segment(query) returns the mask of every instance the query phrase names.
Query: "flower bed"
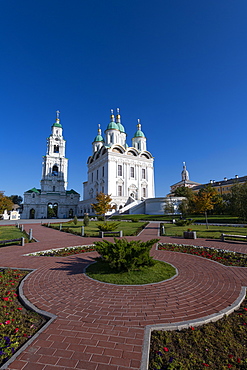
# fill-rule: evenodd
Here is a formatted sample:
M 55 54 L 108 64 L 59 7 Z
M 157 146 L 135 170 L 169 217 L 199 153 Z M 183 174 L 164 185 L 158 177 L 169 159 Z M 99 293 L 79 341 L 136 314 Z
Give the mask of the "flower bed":
M 181 244 L 169 243 L 158 243 L 158 249 L 161 250 L 173 251 L 178 252 L 192 254 L 219 262 L 222 264 L 230 266 L 236 266 L 247 267 L 247 255 L 241 253 L 229 251 L 227 250 L 217 249 L 209 247 L 197 246 Z
M 210 323 L 197 327 L 192 327 L 178 331 L 153 331 L 151 337 L 151 343 L 148 370 L 162 370 L 166 369 L 191 370 L 197 369 L 200 370 L 208 368 L 211 369 L 247 369 L 247 349 L 246 345 L 247 339 L 247 301 L 246 298 L 238 310 L 231 314 L 214 323 Z
M 92 245 L 88 245 L 69 247 L 63 248 L 53 249 L 42 251 L 31 253 L 27 255 L 30 256 L 48 256 L 52 257 L 54 256 L 59 257 L 63 257 L 72 255 L 77 254 L 88 252 L 95 251 L 95 248 L 93 244 Z
M 29 272 L 20 270 L 1 269 L 0 272 L 0 366 L 4 364 L 43 324 L 47 321 L 43 317 L 32 311 L 28 310 L 19 303 L 17 289 L 20 282 Z

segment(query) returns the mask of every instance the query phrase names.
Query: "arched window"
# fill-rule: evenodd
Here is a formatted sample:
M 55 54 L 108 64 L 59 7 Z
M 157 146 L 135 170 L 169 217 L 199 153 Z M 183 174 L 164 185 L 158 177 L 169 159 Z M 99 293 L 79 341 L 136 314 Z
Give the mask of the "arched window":
M 54 145 L 54 153 L 59 153 L 59 145 Z
M 30 210 L 29 217 L 30 219 L 34 219 L 35 217 L 35 211 L 33 208 Z
M 53 192 L 55 192 L 55 186 L 53 186 Z
M 52 176 L 58 176 L 58 166 L 56 165 L 54 165 L 52 169 Z

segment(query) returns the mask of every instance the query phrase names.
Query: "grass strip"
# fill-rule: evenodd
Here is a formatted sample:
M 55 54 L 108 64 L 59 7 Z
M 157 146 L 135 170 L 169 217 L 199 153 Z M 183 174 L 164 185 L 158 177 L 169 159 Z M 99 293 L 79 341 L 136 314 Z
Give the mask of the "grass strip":
M 148 266 L 142 267 L 137 270 L 126 272 L 119 272 L 109 267 L 109 264 L 101 260 L 101 258 L 98 258 L 96 263 L 92 264 L 87 267 L 86 274 L 93 279 L 108 283 L 122 285 L 137 285 L 154 283 L 169 279 L 176 274 L 176 269 L 171 265 L 161 261 L 155 261 L 155 265 L 147 267 Z

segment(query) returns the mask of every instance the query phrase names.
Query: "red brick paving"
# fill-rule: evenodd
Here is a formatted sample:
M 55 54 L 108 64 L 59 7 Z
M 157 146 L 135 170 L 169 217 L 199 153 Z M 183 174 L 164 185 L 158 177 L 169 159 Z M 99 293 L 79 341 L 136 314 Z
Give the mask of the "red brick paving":
M 67 369 L 102 370 L 113 370 L 140 369 L 145 326 L 192 320 L 216 313 L 229 306 L 238 298 L 242 286 L 247 286 L 247 268 L 226 267 L 212 261 L 198 257 L 179 253 L 152 249 L 152 255 L 156 258 L 173 264 L 178 270 L 178 276 L 170 281 L 142 286 L 116 286 L 95 281 L 88 278 L 82 273 L 84 268 L 98 253 L 93 252 L 67 257 L 38 257 L 22 256 L 24 254 L 51 248 L 87 244 L 91 244 L 95 239 L 78 237 L 33 224 L 25 227 L 33 229 L 33 235 L 39 242 L 23 246 L 14 246 L 1 248 L 1 266 L 37 269 L 27 279 L 24 284 L 24 293 L 28 300 L 38 308 L 56 314 L 57 318 L 22 352 L 14 362 L 9 365 L 8 369 L 35 370 L 63 370 Z M 189 242 L 198 245 L 205 245 L 234 250 L 243 252 L 247 247 L 241 243 L 227 243 L 197 239 Z M 146 240 L 157 237 L 158 224 L 151 223 L 136 239 Z M 161 241 L 170 241 L 188 244 L 187 240 L 177 238 L 161 237 Z

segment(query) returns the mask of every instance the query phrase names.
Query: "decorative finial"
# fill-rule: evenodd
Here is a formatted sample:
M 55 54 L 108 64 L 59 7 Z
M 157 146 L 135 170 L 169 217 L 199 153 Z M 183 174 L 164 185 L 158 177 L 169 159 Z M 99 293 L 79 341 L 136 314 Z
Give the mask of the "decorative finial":
M 56 120 L 59 121 L 60 120 L 59 115 L 60 115 L 60 111 L 58 109 L 56 112 Z
M 111 122 L 115 122 L 114 111 L 113 109 L 109 110 L 111 111 L 110 120 Z
M 141 126 L 140 119 L 137 120 L 138 122 L 137 126 L 138 130 L 141 130 Z
M 117 108 L 117 114 L 120 114 L 120 110 L 121 109 Z
M 100 124 L 98 124 L 98 135 L 101 135 L 101 131 Z
M 186 167 L 186 162 L 183 162 L 183 166 Z

